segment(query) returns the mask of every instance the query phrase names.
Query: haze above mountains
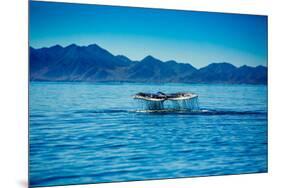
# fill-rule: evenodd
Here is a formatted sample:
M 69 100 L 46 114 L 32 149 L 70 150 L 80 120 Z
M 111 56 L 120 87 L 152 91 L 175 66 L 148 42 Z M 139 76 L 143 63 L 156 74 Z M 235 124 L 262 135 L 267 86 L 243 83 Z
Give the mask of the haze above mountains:
M 198 69 L 187 63 L 179 63 L 172 60 L 164 62 L 150 55 L 139 61 L 133 61 L 123 55 L 119 55 L 115 56 L 106 50 L 95 44 L 87 46 L 80 46 L 73 44 L 66 47 L 57 45 L 47 48 L 34 49 L 30 46 L 30 81 L 77 81 L 100 82 L 114 81 L 123 82 L 154 82 L 158 83 L 169 82 L 192 83 L 215 83 L 238 84 L 267 84 L 267 67 L 263 66 L 251 67 L 246 65 L 238 67 L 226 62 L 216 63 L 212 63 L 205 67 Z

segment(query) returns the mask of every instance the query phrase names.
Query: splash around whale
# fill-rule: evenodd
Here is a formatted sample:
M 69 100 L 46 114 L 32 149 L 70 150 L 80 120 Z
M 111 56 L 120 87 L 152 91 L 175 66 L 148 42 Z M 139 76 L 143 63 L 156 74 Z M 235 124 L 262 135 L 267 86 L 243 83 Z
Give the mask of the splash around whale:
M 199 108 L 198 95 L 193 93 L 188 92 L 166 93 L 161 92 L 153 93 L 143 93 L 141 92 L 134 95 L 133 98 L 140 104 L 141 110 L 144 110 L 148 112 L 177 111 L 193 111 L 201 109 Z

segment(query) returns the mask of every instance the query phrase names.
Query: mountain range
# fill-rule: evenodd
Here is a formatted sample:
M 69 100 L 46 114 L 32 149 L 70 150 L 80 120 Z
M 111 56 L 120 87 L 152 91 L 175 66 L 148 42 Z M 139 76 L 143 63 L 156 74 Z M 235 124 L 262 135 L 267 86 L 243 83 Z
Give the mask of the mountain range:
M 75 44 L 64 47 L 57 45 L 47 48 L 40 48 L 36 49 L 32 47 L 29 48 L 29 69 L 31 81 L 78 81 L 101 82 L 111 81 L 128 82 L 155 82 L 159 83 L 166 82 L 197 83 L 216 83 L 239 84 L 267 84 L 267 67 L 263 66 L 251 67 L 246 65 L 238 67 L 226 62 L 212 63 L 205 67 L 198 69 L 187 63 L 180 63 L 172 60 L 164 62 L 150 55 L 139 61 L 133 61 L 123 55 L 115 55 L 95 44 L 84 46 L 79 46 Z

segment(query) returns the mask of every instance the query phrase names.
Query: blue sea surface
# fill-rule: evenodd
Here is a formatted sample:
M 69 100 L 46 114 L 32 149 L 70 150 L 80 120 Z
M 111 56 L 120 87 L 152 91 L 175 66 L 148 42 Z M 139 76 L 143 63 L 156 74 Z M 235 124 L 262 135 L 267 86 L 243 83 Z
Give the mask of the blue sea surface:
M 94 183 L 156 179 L 249 173 L 267 172 L 267 85 L 234 85 L 212 84 L 155 84 L 133 83 L 97 83 L 75 82 L 31 82 L 29 88 L 29 178 L 31 186 L 43 186 Z M 189 91 L 198 94 L 201 111 L 196 113 L 148 113 L 138 112 L 138 106 L 131 96 L 138 92 L 158 92 L 156 91 L 169 92 Z

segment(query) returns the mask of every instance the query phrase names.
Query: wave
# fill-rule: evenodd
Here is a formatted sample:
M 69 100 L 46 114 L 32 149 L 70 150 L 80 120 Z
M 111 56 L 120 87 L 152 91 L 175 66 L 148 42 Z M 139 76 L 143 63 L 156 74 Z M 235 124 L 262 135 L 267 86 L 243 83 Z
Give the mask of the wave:
M 258 115 L 267 114 L 267 112 L 255 111 L 243 111 L 223 110 L 216 110 L 204 109 L 191 111 L 189 110 L 171 110 L 173 109 L 165 110 L 131 110 L 113 109 L 103 109 L 99 110 L 80 110 L 74 111 L 74 113 L 81 114 L 87 114 L 106 113 L 137 113 L 156 114 L 179 114 L 184 115 L 182 114 L 191 115 Z
M 99 110 L 81 110 L 73 111 L 73 113 L 78 114 L 88 114 L 103 113 L 126 113 L 130 112 L 128 110 L 114 109 L 101 109 Z
M 222 110 L 211 110 L 204 109 L 200 110 L 196 110 L 192 111 L 188 110 L 179 110 L 181 111 L 175 110 L 167 110 L 157 111 L 145 110 L 135 111 L 139 113 L 144 113 L 167 114 L 178 114 L 195 115 L 252 115 L 267 114 L 266 112 L 256 111 L 240 111 Z

